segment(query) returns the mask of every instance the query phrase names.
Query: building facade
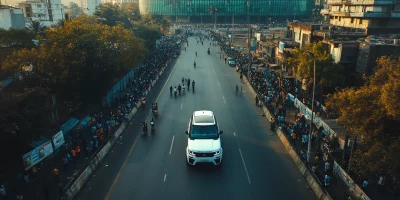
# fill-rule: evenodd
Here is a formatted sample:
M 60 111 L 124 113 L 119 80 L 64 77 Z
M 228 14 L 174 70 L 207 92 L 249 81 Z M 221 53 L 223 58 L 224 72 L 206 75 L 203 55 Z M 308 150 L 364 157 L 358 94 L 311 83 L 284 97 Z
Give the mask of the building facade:
M 19 7 L 23 9 L 24 13 L 25 21 L 26 26 L 30 26 L 28 25 L 33 21 L 37 21 L 41 23 L 43 25 L 48 27 L 49 26 L 56 24 L 61 20 L 65 20 L 65 14 L 64 7 L 60 0 L 30 0 L 28 1 L 24 1 L 20 3 L 19 2 Z
M 393 33 L 400 32 L 400 0 L 327 0 L 328 8 L 321 10 L 321 14 L 325 15 L 329 19 L 329 23 L 335 26 L 352 28 L 361 29 L 365 29 L 368 34 L 388 34 Z
M 21 8 L 16 8 L 16 7 L 0 5 L 0 29 L 4 29 L 7 30 L 11 28 L 17 29 L 21 29 L 25 28 L 24 16 L 23 11 Z
M 217 17 L 235 15 L 235 19 L 246 18 L 247 10 L 247 3 L 243 0 L 185 0 L 187 1 L 179 0 L 139 0 L 139 7 L 141 14 L 146 14 L 170 16 L 190 16 L 191 18 L 195 18 L 211 16 L 210 11 L 211 4 L 215 7 Z M 314 0 L 250 0 L 250 15 L 253 17 L 265 17 L 263 21 L 267 20 L 270 18 L 277 18 L 290 19 L 298 17 L 308 17 L 312 15 L 312 10 L 315 6 Z

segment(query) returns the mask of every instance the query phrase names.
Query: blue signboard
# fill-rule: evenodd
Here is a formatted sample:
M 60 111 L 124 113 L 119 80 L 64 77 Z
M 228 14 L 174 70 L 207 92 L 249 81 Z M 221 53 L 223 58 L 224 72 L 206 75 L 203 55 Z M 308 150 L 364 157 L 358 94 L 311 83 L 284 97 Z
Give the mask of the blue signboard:
M 257 47 L 255 46 L 251 46 L 250 49 L 251 51 L 255 51 Z

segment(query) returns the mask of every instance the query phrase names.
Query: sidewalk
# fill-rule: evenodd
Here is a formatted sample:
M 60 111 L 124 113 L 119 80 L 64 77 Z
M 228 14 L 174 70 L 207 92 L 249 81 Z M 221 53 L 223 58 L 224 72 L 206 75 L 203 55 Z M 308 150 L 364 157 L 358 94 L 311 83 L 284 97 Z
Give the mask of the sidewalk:
M 324 135 L 321 129 L 319 131 L 314 125 L 313 130 L 315 131 L 314 138 L 312 140 L 310 162 L 306 162 L 307 142 L 309 140 L 303 140 L 303 135 L 308 135 L 310 121 L 303 118 L 299 115 L 299 110 L 290 102 L 285 97 L 286 95 L 278 87 L 277 81 L 271 76 L 266 79 L 270 82 L 265 83 L 264 74 L 257 72 L 252 72 L 249 78 L 254 90 L 258 93 L 260 100 L 267 108 L 273 117 L 276 124 L 285 134 L 286 138 L 290 141 L 293 148 L 309 169 L 310 171 L 314 172 L 314 176 L 318 179 L 319 183 L 326 192 L 328 192 L 333 199 L 345 199 L 349 196 L 348 187 L 339 177 L 335 177 L 333 171 L 333 166 L 334 158 L 324 147 Z M 377 180 L 374 182 L 369 180 L 370 184 L 367 193 L 371 199 L 383 199 L 392 200 L 396 199 L 391 191 L 386 187 L 384 192 L 379 193 L 377 189 Z M 290 90 L 290 84 L 284 81 L 280 88 Z M 331 177 L 328 185 L 325 185 L 324 176 L 327 175 Z M 325 166 L 325 162 L 329 162 L 330 167 L 326 171 Z M 291 138 L 294 131 L 296 134 L 296 139 Z M 277 96 L 280 98 L 274 99 L 269 97 Z M 356 199 L 358 198 L 352 195 L 352 199 Z

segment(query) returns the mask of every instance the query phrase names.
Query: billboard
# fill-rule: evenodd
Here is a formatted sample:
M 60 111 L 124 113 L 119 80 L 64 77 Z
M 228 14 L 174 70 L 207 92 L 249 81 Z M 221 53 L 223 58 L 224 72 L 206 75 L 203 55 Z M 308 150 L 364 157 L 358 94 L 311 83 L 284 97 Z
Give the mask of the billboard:
M 279 44 L 278 49 L 279 53 L 283 53 L 285 45 L 285 43 L 284 43 L 280 41 L 279 40 Z
M 37 147 L 31 151 L 27 153 L 22 156 L 23 162 L 26 171 L 27 170 L 28 170 L 41 161 L 48 156 L 53 153 L 53 147 L 51 141 L 48 141 L 43 144 Z
M 52 138 L 53 145 L 55 150 L 57 149 L 65 143 L 63 132 L 61 129 L 57 134 L 55 134 Z

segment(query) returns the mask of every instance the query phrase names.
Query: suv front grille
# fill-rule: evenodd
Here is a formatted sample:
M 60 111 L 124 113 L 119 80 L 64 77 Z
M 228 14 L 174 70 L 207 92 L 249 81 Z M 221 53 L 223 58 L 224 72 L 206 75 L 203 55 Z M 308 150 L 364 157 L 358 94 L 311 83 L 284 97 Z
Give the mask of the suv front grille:
M 213 157 L 214 155 L 214 153 L 196 153 L 196 156 L 199 157 Z

